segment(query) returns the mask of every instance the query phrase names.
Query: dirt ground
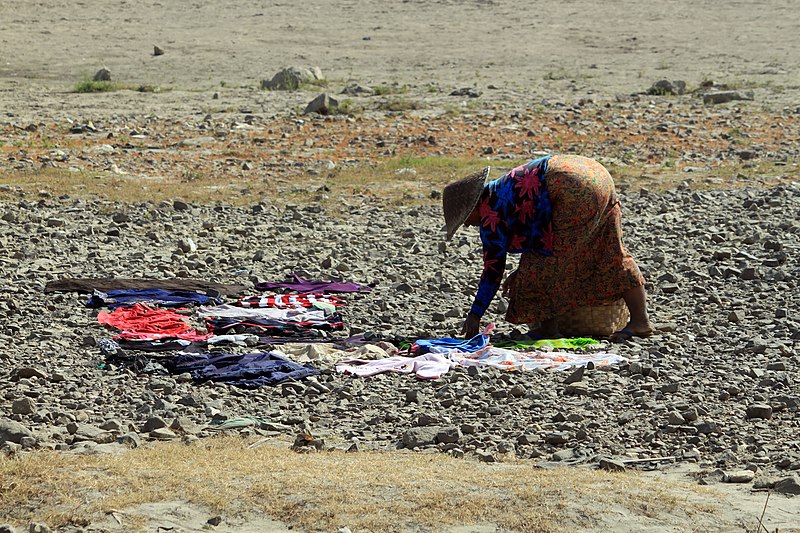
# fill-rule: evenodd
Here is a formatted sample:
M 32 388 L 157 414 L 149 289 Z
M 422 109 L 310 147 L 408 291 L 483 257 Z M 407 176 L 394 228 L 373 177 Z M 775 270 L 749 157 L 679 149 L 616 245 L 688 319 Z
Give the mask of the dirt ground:
M 517 110 L 530 110 L 542 101 L 573 103 L 586 98 L 602 103 L 647 90 L 657 79 L 684 80 L 693 89 L 708 81 L 754 91 L 759 111 L 799 108 L 800 71 L 796 68 L 800 43 L 800 11 L 793 0 L 769 0 L 764 2 L 667 0 L 655 3 L 632 0 L 549 0 L 533 3 L 516 0 L 311 0 L 306 2 L 241 0 L 218 2 L 98 0 L 75 2 L 52 0 L 25 2 L 0 1 L 0 126 L 22 126 L 30 122 L 53 125 L 136 115 L 186 123 L 200 120 L 208 113 L 256 113 L 281 120 L 305 105 L 315 93 L 271 93 L 258 90 L 258 84 L 284 66 L 319 66 L 338 89 L 351 79 L 365 85 L 408 85 L 413 95 L 426 101 L 426 112 L 434 115 L 451 104 L 450 90 L 471 86 L 483 92 L 474 109 L 497 110 L 499 123 Z M 747 530 L 742 518 L 759 516 L 766 494 L 749 492 L 747 487 L 717 485 L 707 504 L 720 505 L 718 529 L 706 523 L 702 530 Z M 130 85 L 153 84 L 166 90 L 158 94 L 127 91 L 88 95 L 71 92 L 76 83 L 105 65 L 114 79 Z M 176 519 L 175 505 L 163 501 L 145 509 L 155 526 L 167 524 L 200 529 L 207 515 L 186 506 Z M 773 494 L 767 514 L 769 531 L 800 529 L 797 501 Z M 694 531 L 690 521 L 677 519 L 675 528 L 649 525 L 644 517 L 610 511 L 607 531 Z M 283 524 L 259 522 L 255 530 L 282 530 Z M 691 479 L 684 470 L 656 474 L 684 480 Z M 571 128 L 604 128 L 605 121 L 592 124 L 575 123 Z M 462 531 L 494 531 L 488 525 Z M 161 47 L 166 53 L 155 57 L 153 47 Z M 797 137 L 778 140 L 797 143 Z
M 104 65 L 111 70 L 113 79 L 129 83 L 155 84 L 181 91 L 173 98 L 144 100 L 148 114 L 165 115 L 194 107 L 204 91 L 225 87 L 255 87 L 283 66 L 318 65 L 329 78 L 369 84 L 389 83 L 487 88 L 515 92 L 520 99 L 571 99 L 589 95 L 604 98 L 646 90 L 658 79 L 681 80 L 696 88 L 704 79 L 752 87 L 769 100 L 793 103 L 800 76 L 795 66 L 800 37 L 796 29 L 799 17 L 792 0 L 772 0 L 755 4 L 748 2 L 665 0 L 656 5 L 630 0 L 595 2 L 581 0 L 528 3 L 517 0 L 407 0 L 400 2 L 347 1 L 267 2 L 240 0 L 220 3 L 106 0 L 79 2 L 22 2 L 0 1 L 0 104 L 5 112 L 48 116 L 66 103 L 75 114 L 121 114 L 142 109 L 142 99 L 123 96 L 90 100 L 60 93 Z M 154 44 L 165 50 L 164 55 L 153 56 Z

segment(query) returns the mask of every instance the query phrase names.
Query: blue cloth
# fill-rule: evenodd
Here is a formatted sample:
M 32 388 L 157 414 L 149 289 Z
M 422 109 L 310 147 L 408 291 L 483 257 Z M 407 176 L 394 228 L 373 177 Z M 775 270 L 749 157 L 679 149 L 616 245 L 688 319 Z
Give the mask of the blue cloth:
M 190 304 L 206 305 L 222 303 L 217 291 L 210 291 L 206 294 L 193 291 L 154 289 L 126 289 L 110 290 L 105 292 L 94 291 L 86 303 L 87 307 L 97 308 L 106 306 L 110 309 L 132 305 L 136 303 L 147 303 L 164 307 L 179 307 Z
M 417 340 L 412 347 L 412 351 L 419 356 L 426 353 L 433 347 L 458 350 L 464 352 L 475 352 L 487 346 L 489 342 L 489 335 L 479 334 L 468 340 L 451 338 L 443 338 L 428 340 Z
M 276 385 L 288 380 L 297 380 L 319 374 L 318 370 L 310 365 L 300 365 L 272 352 L 262 352 L 249 354 L 182 354 L 159 361 L 174 374 L 189 372 L 193 379 L 201 381 L 210 380 L 248 389 L 252 389 L 267 385 Z
M 479 289 L 469 312 L 482 317 L 500 286 L 505 267 L 507 253 L 520 253 L 533 252 L 552 256 L 552 211 L 545 180 L 549 156 L 528 163 L 512 170 L 500 178 L 485 185 L 478 205 L 481 218 L 480 233 L 483 249 L 484 268 L 480 280 Z

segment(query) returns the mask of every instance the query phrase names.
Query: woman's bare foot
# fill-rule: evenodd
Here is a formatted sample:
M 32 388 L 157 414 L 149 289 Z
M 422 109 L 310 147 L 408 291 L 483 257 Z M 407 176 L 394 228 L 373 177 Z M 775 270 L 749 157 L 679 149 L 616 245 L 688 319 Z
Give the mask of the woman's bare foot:
M 654 334 L 654 329 L 651 323 L 649 321 L 643 324 L 637 324 L 630 322 L 621 330 L 611 334 L 610 339 L 613 342 L 621 342 L 626 341 L 634 337 L 644 338 L 649 337 Z

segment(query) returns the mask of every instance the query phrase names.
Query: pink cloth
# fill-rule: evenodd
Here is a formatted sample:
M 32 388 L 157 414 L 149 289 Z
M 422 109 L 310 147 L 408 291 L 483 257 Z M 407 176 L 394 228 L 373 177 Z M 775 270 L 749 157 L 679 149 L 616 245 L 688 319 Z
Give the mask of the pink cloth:
M 417 357 L 395 356 L 377 360 L 365 360 L 350 358 L 336 365 L 337 372 L 351 374 L 356 376 L 365 377 L 373 376 L 385 372 L 415 373 L 417 377 L 427 379 L 436 379 L 447 373 L 454 364 L 441 354 L 428 353 Z

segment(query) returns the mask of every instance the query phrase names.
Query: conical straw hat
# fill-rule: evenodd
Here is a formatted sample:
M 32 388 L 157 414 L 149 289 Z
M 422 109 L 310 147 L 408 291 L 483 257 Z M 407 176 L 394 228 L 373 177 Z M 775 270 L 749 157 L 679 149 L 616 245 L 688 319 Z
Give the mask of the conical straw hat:
M 457 230 L 465 221 L 478 203 L 491 167 L 487 167 L 445 187 L 442 194 L 444 216 L 446 225 L 446 240 L 450 241 Z

